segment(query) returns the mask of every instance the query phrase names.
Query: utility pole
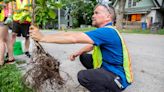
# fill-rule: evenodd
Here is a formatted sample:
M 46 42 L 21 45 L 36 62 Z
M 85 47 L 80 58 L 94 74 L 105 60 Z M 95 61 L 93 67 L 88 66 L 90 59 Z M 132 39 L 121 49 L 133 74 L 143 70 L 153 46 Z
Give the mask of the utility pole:
M 62 28 L 61 27 L 60 22 L 60 8 L 58 8 L 58 29 Z M 60 2 L 60 0 L 57 1 Z

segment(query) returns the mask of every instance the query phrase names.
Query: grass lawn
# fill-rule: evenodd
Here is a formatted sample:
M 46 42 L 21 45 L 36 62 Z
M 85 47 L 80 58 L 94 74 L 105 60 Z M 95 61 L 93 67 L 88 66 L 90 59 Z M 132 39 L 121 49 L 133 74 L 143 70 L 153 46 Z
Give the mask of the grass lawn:
M 146 34 L 157 34 L 164 35 L 164 29 L 161 29 L 156 32 L 154 32 L 149 29 L 145 30 L 139 29 L 121 29 L 123 30 L 118 30 L 122 33 L 133 33 Z M 93 30 L 97 28 L 91 27 L 88 28 L 82 28 L 68 29 L 63 30 L 66 31 L 78 31 L 76 32 L 80 31 L 83 32 Z
M 32 90 L 28 88 L 23 84 L 22 80 L 22 76 L 21 71 L 17 68 L 16 64 L 7 64 L 3 66 L 0 66 L 0 92 L 32 92 Z

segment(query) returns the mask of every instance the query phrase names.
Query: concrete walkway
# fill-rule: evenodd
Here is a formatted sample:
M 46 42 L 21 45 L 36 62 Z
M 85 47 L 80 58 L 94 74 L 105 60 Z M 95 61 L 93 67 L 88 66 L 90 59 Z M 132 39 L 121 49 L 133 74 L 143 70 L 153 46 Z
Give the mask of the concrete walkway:
M 131 55 L 133 72 L 134 72 L 134 83 L 125 90 L 124 92 L 163 92 L 164 90 L 164 35 L 141 34 L 140 34 L 123 34 L 123 35 L 125 39 Z M 82 47 L 86 45 L 84 44 L 56 44 L 42 43 L 43 46 L 47 52 L 48 52 L 56 58 L 61 62 L 61 70 L 67 72 L 71 76 L 73 81 L 72 83 L 75 87 L 78 86 L 78 83 L 76 78 L 77 74 L 77 72 L 84 68 L 80 63 L 78 59 L 72 62 L 68 59 L 69 55 L 73 52 L 80 49 Z M 27 60 L 28 63 L 30 59 L 29 59 L 23 55 L 19 56 L 16 56 L 17 59 Z M 51 32 L 43 32 L 46 34 L 50 34 L 55 32 L 53 31 L 49 31 Z M 33 47 L 33 42 L 30 46 L 30 51 L 31 51 Z

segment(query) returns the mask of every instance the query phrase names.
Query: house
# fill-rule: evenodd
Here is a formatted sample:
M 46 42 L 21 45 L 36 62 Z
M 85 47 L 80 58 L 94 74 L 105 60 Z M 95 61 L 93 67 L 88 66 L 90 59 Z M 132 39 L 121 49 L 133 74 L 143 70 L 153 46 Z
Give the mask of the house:
M 140 24 L 145 22 L 147 24 L 147 28 L 149 28 L 153 25 L 155 25 L 159 27 L 164 27 L 164 0 L 126 0 L 125 6 L 124 17 L 124 24 L 126 25 L 131 24 L 138 25 L 136 24 L 140 25 Z M 119 4 L 117 3 L 121 0 L 115 0 L 113 4 L 113 5 L 117 11 L 118 7 Z M 109 0 L 109 2 L 112 2 L 112 0 Z M 137 26 L 140 27 L 142 26 Z
M 147 24 L 147 28 L 149 28 L 153 25 L 155 25 L 159 27 L 164 27 L 164 0 L 124 0 L 126 1 L 125 6 L 124 16 L 123 23 L 125 27 L 140 28 L 142 23 L 146 23 Z M 64 10 L 66 11 L 61 11 L 61 24 L 66 25 L 68 28 L 68 26 L 72 26 L 72 19 L 69 12 L 67 11 L 69 10 Z M 114 8 L 115 6 L 116 12 L 119 8 L 119 4 L 117 4 L 121 1 L 119 0 L 96 0 L 97 2 L 107 4 L 112 4 Z
M 66 10 L 62 9 L 61 10 L 61 19 L 60 17 L 61 23 L 61 27 L 62 29 L 65 28 L 63 29 L 68 28 L 72 27 L 73 23 L 72 22 L 72 18 L 70 12 L 71 11 L 67 8 Z

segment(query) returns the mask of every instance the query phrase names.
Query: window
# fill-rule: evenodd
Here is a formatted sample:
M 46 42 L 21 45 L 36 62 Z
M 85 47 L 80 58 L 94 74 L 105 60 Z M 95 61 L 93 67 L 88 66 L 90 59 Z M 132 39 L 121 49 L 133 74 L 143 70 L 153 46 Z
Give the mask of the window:
M 136 2 L 134 0 L 133 2 L 133 6 L 136 6 Z
M 132 0 L 129 0 L 128 3 L 128 7 L 131 7 Z

